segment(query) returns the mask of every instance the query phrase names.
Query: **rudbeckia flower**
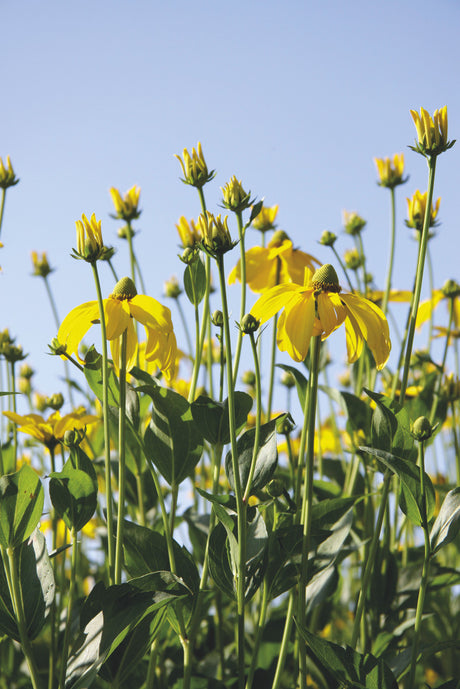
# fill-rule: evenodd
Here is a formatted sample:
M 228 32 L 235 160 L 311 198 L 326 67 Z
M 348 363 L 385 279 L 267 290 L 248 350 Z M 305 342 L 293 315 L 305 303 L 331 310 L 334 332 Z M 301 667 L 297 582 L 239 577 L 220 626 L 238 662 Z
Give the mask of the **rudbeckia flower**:
M 443 300 L 453 300 L 453 324 L 456 329 L 460 326 L 460 303 L 459 299 L 460 295 L 460 285 L 452 280 L 448 280 L 445 284 L 442 289 L 437 290 L 433 290 L 431 299 L 426 300 L 420 304 L 417 314 L 416 327 L 420 327 L 431 317 L 434 310 L 439 303 Z
M 127 331 L 127 368 L 128 372 L 137 363 L 138 341 L 134 319 L 145 327 L 147 338 L 145 353 L 146 360 L 155 363 L 169 382 L 174 374 L 177 345 L 172 323 L 170 310 L 151 297 L 144 295 L 138 295 L 133 282 L 130 278 L 124 277 L 117 283 L 112 294 L 103 301 L 107 338 L 110 344 L 114 365 L 118 371 L 121 364 L 121 335 Z M 90 301 L 76 307 L 66 317 L 59 328 L 58 339 L 61 345 L 65 346 L 67 355 L 78 354 L 79 344 L 91 326 L 99 322 L 99 310 L 97 301 Z
M 84 429 L 87 425 L 92 424 L 100 420 L 98 416 L 86 413 L 85 408 L 80 408 L 62 417 L 59 411 L 53 412 L 46 420 L 40 415 L 33 413 L 25 415 L 20 415 L 14 412 L 6 411 L 2 413 L 11 421 L 17 425 L 19 430 L 35 438 L 49 449 L 50 451 L 54 449 L 63 438 L 66 431 Z
M 372 302 L 355 294 L 342 293 L 335 269 L 329 264 L 325 264 L 313 274 L 307 270 L 304 284 L 287 283 L 274 287 L 263 294 L 251 309 L 252 315 L 262 323 L 266 321 L 283 308 L 283 311 L 278 321 L 277 342 L 280 351 L 286 351 L 295 362 L 304 360 L 308 352 L 311 336 L 320 336 L 323 341 L 345 321 L 347 349 L 349 363 L 356 361 L 362 352 L 364 340 L 366 341 L 374 357 L 377 369 L 382 369 L 388 359 L 391 347 L 388 324 L 383 312 Z
M 246 281 L 253 292 L 263 292 L 277 285 L 287 282 L 292 282 L 302 284 L 304 279 L 304 272 L 306 268 L 314 272 L 320 263 L 316 258 L 298 249 L 294 249 L 293 244 L 286 233 L 280 230 L 275 232 L 267 247 L 254 247 L 245 252 L 246 266 Z M 229 278 L 229 284 L 233 284 L 237 280 L 241 280 L 241 264 L 240 260 L 230 273 Z

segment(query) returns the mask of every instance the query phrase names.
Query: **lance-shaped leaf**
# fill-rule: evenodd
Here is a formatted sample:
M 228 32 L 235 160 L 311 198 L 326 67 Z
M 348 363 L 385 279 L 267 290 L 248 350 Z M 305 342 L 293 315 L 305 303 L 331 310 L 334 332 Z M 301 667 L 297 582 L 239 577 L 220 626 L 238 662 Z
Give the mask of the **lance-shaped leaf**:
M 202 261 L 201 260 L 197 260 L 187 265 L 184 272 L 184 285 L 185 291 L 189 300 L 194 306 L 198 306 L 204 297 L 206 290 L 206 271 Z
M 143 386 L 138 389 L 147 393 L 152 399 L 152 419 L 144 435 L 145 447 L 148 456 L 158 469 L 169 485 L 178 485 L 189 476 L 200 459 L 203 449 L 203 439 L 192 416 L 190 405 L 184 397 L 174 391 L 158 386 Z
M 228 398 L 221 402 L 217 402 L 206 396 L 199 396 L 191 405 L 191 410 L 193 418 L 204 438 L 213 445 L 219 444 L 224 445 L 230 443 L 229 413 L 228 415 Z M 246 423 L 247 417 L 253 405 L 253 400 L 251 396 L 246 393 L 237 390 L 234 395 L 235 415 L 236 428 L 239 429 Z
M 430 536 L 430 541 L 432 554 L 436 553 L 442 546 L 451 542 L 456 536 L 460 528 L 460 486 L 447 493 L 443 502 L 441 508 L 432 528 Z
M 251 494 L 262 488 L 270 481 L 275 471 L 277 465 L 278 455 L 276 437 L 276 425 L 279 419 L 274 419 L 260 427 L 260 434 L 256 457 L 255 469 L 251 486 Z M 241 487 L 245 490 L 249 475 L 253 456 L 255 437 L 255 429 L 251 429 L 238 437 L 237 446 L 238 463 L 240 475 Z M 226 454 L 225 467 L 229 483 L 234 491 L 234 480 L 232 456 L 231 450 Z
M 6 548 L 18 546 L 30 536 L 36 527 L 41 517 L 44 503 L 44 491 L 40 480 L 36 472 L 25 463 L 18 472 L 0 477 L 0 545 Z

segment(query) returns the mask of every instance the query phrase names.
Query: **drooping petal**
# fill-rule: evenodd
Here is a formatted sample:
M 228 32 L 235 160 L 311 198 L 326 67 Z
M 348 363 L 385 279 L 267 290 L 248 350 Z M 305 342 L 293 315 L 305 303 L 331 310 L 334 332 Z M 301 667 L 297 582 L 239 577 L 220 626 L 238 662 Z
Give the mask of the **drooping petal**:
M 333 292 L 322 292 L 317 296 L 318 310 L 318 317 L 321 324 L 322 331 L 322 340 L 326 339 L 329 335 L 341 325 L 345 319 L 346 315 L 346 311 L 338 294 Z
M 294 250 L 285 253 L 282 258 L 283 267 L 292 282 L 302 285 L 304 284 L 305 268 L 308 268 L 313 274 L 321 264 L 316 258 L 300 250 Z
M 169 308 L 163 305 L 152 297 L 139 294 L 128 301 L 128 308 L 131 315 L 139 322 L 147 328 L 158 328 L 168 330 L 172 330 L 171 312 Z
M 126 357 L 126 369 L 127 371 L 131 370 L 136 363 L 138 347 L 138 343 L 136 330 L 133 319 L 129 318 L 126 330 L 127 334 Z M 121 335 L 110 340 L 110 345 L 113 363 L 118 375 L 121 365 Z
M 315 320 L 315 301 L 312 294 L 306 294 L 298 293 L 291 298 L 289 304 L 283 312 L 278 322 L 277 339 L 278 346 L 281 351 L 286 351 L 294 361 L 300 361 L 304 360 L 307 354 L 313 329 L 313 325 Z
M 345 321 L 346 337 L 347 355 L 349 363 L 354 363 L 361 355 L 363 347 L 364 339 L 357 321 L 354 317 L 350 310 L 348 311 Z
M 106 323 L 106 338 L 111 341 L 119 338 L 122 333 L 127 329 L 131 319 L 129 309 L 127 305 L 127 300 L 121 300 L 114 298 L 109 298 L 104 301 L 104 307 Z
M 282 282 L 279 275 L 280 265 L 280 259 L 276 256 L 269 258 L 270 249 L 262 247 L 252 247 L 246 254 L 246 281 L 252 291 L 258 293 L 263 292 L 273 287 Z M 241 272 L 241 265 L 239 264 L 239 274 Z M 240 274 L 237 279 L 241 280 Z
M 258 320 L 263 323 L 270 319 L 276 313 L 288 305 L 291 298 L 295 299 L 297 294 L 305 293 L 308 291 L 312 293 L 312 290 L 306 290 L 302 287 L 293 283 L 286 283 L 272 288 L 263 294 L 253 306 L 250 313 Z
M 381 309 L 368 300 L 353 294 L 342 294 L 341 298 L 349 315 L 353 316 L 374 357 L 377 369 L 380 370 L 386 363 L 389 357 L 391 346 L 388 323 Z
M 81 341 L 91 326 L 95 323 L 99 322 L 99 313 L 98 304 L 95 300 L 80 305 L 74 308 L 64 319 L 59 329 L 57 337 L 60 343 L 67 346 L 67 353 L 70 355 L 78 352 L 78 348 Z
M 177 344 L 174 332 L 165 333 L 164 331 L 156 330 L 149 330 L 145 354 L 146 361 L 154 363 L 162 372 L 169 383 L 173 379 L 175 372 L 177 353 Z
M 417 328 L 421 327 L 431 316 L 435 308 L 444 297 L 442 290 L 437 290 L 433 291 L 431 299 L 429 299 L 419 304 L 419 307 L 417 312 L 416 325 Z

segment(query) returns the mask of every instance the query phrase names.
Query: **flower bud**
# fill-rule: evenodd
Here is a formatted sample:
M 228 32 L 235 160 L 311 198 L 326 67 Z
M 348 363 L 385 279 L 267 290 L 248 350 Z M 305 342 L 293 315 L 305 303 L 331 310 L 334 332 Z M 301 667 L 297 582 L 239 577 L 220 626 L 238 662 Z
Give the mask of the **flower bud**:
M 85 436 L 85 431 L 82 429 L 71 429 L 73 430 L 68 430 L 64 432 L 63 441 L 64 445 L 70 448 L 78 446 L 81 443 Z
M 223 205 L 228 209 L 235 212 L 241 212 L 250 207 L 253 202 L 250 197 L 251 192 L 247 192 L 243 189 L 241 181 L 237 180 L 236 176 L 233 176 L 229 182 L 225 186 L 221 188 L 223 195 Z
M 272 498 L 276 498 L 281 497 L 284 493 L 285 489 L 283 481 L 280 479 L 272 479 L 268 484 L 266 488 L 267 492 Z
M 354 236 L 359 234 L 363 229 L 367 223 L 364 219 L 355 212 L 343 211 L 343 222 L 346 233 Z
M 79 258 L 91 263 L 101 259 L 106 249 L 103 243 L 101 231 L 101 220 L 97 221 L 94 212 L 89 221 L 84 213 L 81 220 L 76 221 L 77 239 L 77 250 L 73 249 L 73 254 L 74 258 Z
M 208 182 L 213 179 L 216 174 L 214 170 L 209 172 L 205 161 L 200 141 L 197 143 L 197 151 L 193 147 L 191 155 L 184 147 L 183 152 L 183 159 L 181 159 L 179 155 L 175 154 L 181 166 L 184 177 L 182 180 L 185 184 L 188 184 L 197 188 L 201 188 Z
M 319 241 L 319 243 L 323 245 L 332 247 L 337 239 L 337 235 L 336 235 L 332 232 L 327 230 L 323 231 L 323 232 Z
M 423 415 L 415 420 L 413 424 L 411 429 L 413 437 L 420 442 L 426 441 L 432 436 L 433 430 L 430 422 L 428 418 Z
M 447 105 L 442 108 L 435 110 L 433 117 L 422 107 L 419 114 L 416 110 L 410 110 L 417 132 L 417 138 L 415 142 L 415 146 L 410 146 L 411 149 L 426 157 L 436 156 L 452 147 L 456 140 L 448 141 L 447 136 L 448 127 L 447 112 Z
M 379 176 L 378 186 L 386 187 L 392 189 L 404 183 L 408 180 L 408 177 L 403 178 L 404 168 L 404 153 L 399 154 L 395 154 L 392 160 L 389 158 L 380 159 L 375 157 L 374 159 Z
M 283 386 L 289 389 L 290 389 L 295 386 L 295 379 L 293 374 L 289 371 L 283 371 L 281 375 L 280 381 Z
M 127 239 L 132 238 L 135 236 L 135 231 L 128 225 L 124 225 L 117 230 L 117 236 L 121 239 L 129 240 Z
M 57 337 L 56 337 L 54 338 L 53 338 L 50 345 L 48 345 L 49 349 L 51 350 L 51 354 L 61 356 L 65 354 L 67 350 L 67 346 L 60 343 Z
M 212 315 L 211 318 L 211 322 L 217 327 L 222 328 L 224 323 L 223 318 L 223 314 L 221 310 L 215 310 Z
M 19 182 L 19 178 L 16 178 L 11 162 L 9 154 L 7 157 L 7 163 L 6 168 L 1 157 L 0 158 L 0 188 L 4 189 L 4 190 L 15 185 Z
M 240 324 L 240 328 L 243 334 L 251 334 L 255 332 L 259 329 L 260 325 L 260 321 L 255 318 L 251 313 L 246 313 L 243 317 Z
M 189 248 L 194 248 L 198 246 L 201 240 L 201 235 L 193 219 L 189 221 L 182 215 L 177 224 L 175 225 L 180 237 L 181 244 L 184 249 Z
M 241 381 L 246 385 L 250 387 L 254 387 L 256 383 L 256 377 L 255 372 L 251 370 L 248 370 L 243 373 L 241 377 Z
M 362 266 L 362 259 L 357 249 L 356 248 L 345 251 L 344 255 L 344 259 L 345 265 L 348 269 L 356 271 Z
M 0 352 L 4 357 L 6 361 L 13 364 L 26 358 L 28 355 L 23 353 L 23 349 L 22 346 L 17 346 L 13 344 L 5 343 L 0 347 Z
M 446 298 L 454 299 L 460 296 L 460 285 L 453 280 L 447 280 L 441 290 Z
M 32 251 L 31 255 L 33 267 L 33 276 L 39 276 L 45 278 L 54 270 L 50 266 L 48 261 L 46 252 L 42 253 L 41 258 L 37 251 Z
M 164 292 L 165 296 L 170 298 L 177 299 L 182 292 L 182 288 L 181 290 L 178 280 L 176 276 L 172 276 L 170 279 L 164 282 Z
M 252 227 L 257 230 L 263 233 L 276 229 L 275 220 L 280 206 L 276 205 L 271 207 L 262 206 L 258 214 L 252 223 Z
M 406 226 L 421 232 L 423 228 L 427 201 L 427 192 L 422 193 L 417 189 L 411 198 L 407 198 L 408 208 L 408 220 L 405 221 Z M 438 198 L 434 207 L 432 205 L 430 214 L 429 227 L 433 227 L 438 224 L 436 220 L 439 209 L 441 198 Z
M 110 190 L 111 197 L 115 207 L 116 212 L 116 216 L 113 217 L 125 220 L 126 222 L 130 222 L 140 216 L 141 212 L 138 207 L 139 203 L 141 188 L 135 185 L 122 196 L 118 189 L 112 187 Z
M 202 247 L 208 254 L 216 258 L 231 250 L 235 245 L 231 238 L 228 226 L 228 215 L 222 220 L 220 214 L 216 217 L 207 211 L 206 214 L 201 214 L 198 220 L 197 226 L 201 234 L 202 240 Z
M 46 397 L 46 406 L 49 408 L 54 409 L 52 410 L 57 411 L 61 409 L 64 403 L 64 398 L 62 394 L 60 393 L 55 393 L 50 397 Z

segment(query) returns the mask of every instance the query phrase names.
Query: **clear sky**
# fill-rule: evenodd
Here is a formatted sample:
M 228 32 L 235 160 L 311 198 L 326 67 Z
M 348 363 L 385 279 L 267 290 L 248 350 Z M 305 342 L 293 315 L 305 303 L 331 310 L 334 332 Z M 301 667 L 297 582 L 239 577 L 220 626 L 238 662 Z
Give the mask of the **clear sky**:
M 209 210 L 219 212 L 220 189 L 234 173 L 255 196 L 280 207 L 278 222 L 300 248 L 329 263 L 332 253 L 317 243 L 324 228 L 340 233 L 342 209 L 355 210 L 369 222 L 362 236 L 376 282 L 383 285 L 388 253 L 389 192 L 377 186 L 373 159 L 404 151 L 409 182 L 399 189 L 395 287 L 410 289 L 413 278 L 417 246 L 405 224 L 407 195 L 427 187 L 426 161 L 407 148 L 416 136 L 409 109 L 448 107 L 450 138 L 460 138 L 460 90 L 458 86 L 460 6 L 456 0 L 391 0 L 381 1 L 305 0 L 161 1 L 151 0 L 1 1 L 0 157 L 9 154 L 21 183 L 7 193 L 0 258 L 2 301 L 1 329 L 8 327 L 30 356 L 42 392 L 48 395 L 60 389 L 61 363 L 45 353 L 56 331 L 42 280 L 31 276 L 30 250 L 46 251 L 56 271 L 49 278 L 62 319 L 73 306 L 95 297 L 90 267 L 69 257 L 75 242 L 75 221 L 84 213 L 102 218 L 104 241 L 118 248 L 114 263 L 119 275 L 129 274 L 127 247 L 117 239 L 108 188 L 115 185 L 122 191 L 140 184 L 143 213 L 137 224 L 136 246 L 150 295 L 162 300 L 163 281 L 174 274 L 181 276 L 175 224 L 180 216 L 196 217 L 200 211 L 196 191 L 179 182 L 180 168 L 173 155 L 201 141 L 208 166 L 217 170 L 217 178 L 205 188 Z M 460 282 L 458 192 L 460 143 L 439 158 L 435 196 L 442 196 L 439 229 L 431 245 L 436 287 L 452 277 Z M 341 234 L 337 246 L 340 253 L 352 246 L 350 238 Z M 110 293 L 113 283 L 108 269 L 103 276 L 105 294 Z M 259 240 L 256 232 L 247 237 L 249 246 Z

